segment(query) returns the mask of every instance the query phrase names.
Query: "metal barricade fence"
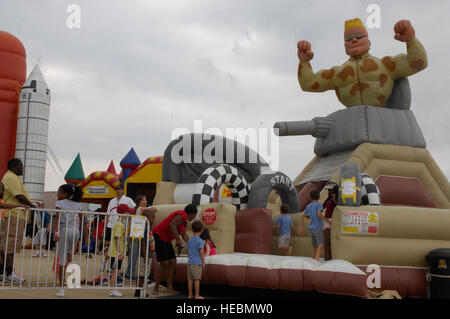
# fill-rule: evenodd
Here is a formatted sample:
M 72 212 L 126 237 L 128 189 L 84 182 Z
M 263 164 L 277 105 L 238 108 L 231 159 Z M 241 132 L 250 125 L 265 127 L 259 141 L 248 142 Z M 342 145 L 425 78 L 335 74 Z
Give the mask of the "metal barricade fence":
M 119 214 L 115 227 L 111 229 L 111 238 L 108 245 L 106 217 L 112 214 L 98 212 L 61 210 L 41 208 L 26 209 L 18 209 L 5 210 L 5 217 L 0 223 L 0 289 L 13 289 L 64 288 L 105 289 L 135 289 L 140 291 L 139 297 L 146 297 L 147 280 L 151 269 L 150 228 L 149 220 L 145 217 L 125 214 Z M 114 276 L 114 270 L 120 262 L 118 256 L 110 256 L 113 240 L 122 242 L 125 248 L 121 262 L 122 266 L 117 272 L 121 271 L 125 274 L 124 268 L 131 266 L 132 270 L 126 269 L 130 275 L 129 280 L 123 276 Z M 131 228 L 133 219 L 141 218 L 139 229 Z M 56 223 L 59 234 L 52 234 Z M 53 246 L 55 235 L 59 237 Z M 99 233 L 103 221 L 103 231 Z M 139 253 L 135 254 L 134 249 L 138 249 Z M 137 233 L 138 237 L 129 237 Z M 62 276 L 58 274 L 62 269 Z M 31 233 L 31 237 L 25 237 Z M 136 240 L 138 244 L 132 244 Z

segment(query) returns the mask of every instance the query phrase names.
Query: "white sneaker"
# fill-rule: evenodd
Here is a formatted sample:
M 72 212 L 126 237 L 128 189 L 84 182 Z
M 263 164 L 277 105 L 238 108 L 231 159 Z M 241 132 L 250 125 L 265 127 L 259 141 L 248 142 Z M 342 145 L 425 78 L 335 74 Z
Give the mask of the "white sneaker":
M 156 283 L 157 282 L 153 282 L 149 284 L 148 283 L 148 288 L 153 289 L 155 287 Z
M 115 289 L 113 290 L 111 290 L 109 294 L 110 297 L 122 297 L 125 295 L 119 291 Z
M 12 273 L 4 279 L 6 280 L 4 281 L 15 283 L 21 283 L 25 281 L 26 280 L 20 277 L 18 277 L 14 272 Z
M 33 257 L 39 257 L 40 256 L 39 251 L 37 251 L 34 253 L 35 254 L 31 256 Z
M 62 289 L 59 289 L 58 293 L 56 293 L 56 296 L 60 297 L 64 297 L 65 293 L 64 289 L 60 288 Z
M 46 255 L 45 251 L 43 251 L 42 254 L 43 257 L 47 257 L 47 253 Z

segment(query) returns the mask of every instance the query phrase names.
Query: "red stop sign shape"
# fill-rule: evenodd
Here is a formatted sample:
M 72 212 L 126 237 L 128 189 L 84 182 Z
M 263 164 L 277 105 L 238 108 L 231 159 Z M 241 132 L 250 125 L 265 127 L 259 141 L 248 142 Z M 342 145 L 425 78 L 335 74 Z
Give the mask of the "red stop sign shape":
M 208 208 L 203 212 L 202 217 L 203 222 L 207 225 L 213 225 L 216 220 L 216 218 L 217 214 L 214 208 Z

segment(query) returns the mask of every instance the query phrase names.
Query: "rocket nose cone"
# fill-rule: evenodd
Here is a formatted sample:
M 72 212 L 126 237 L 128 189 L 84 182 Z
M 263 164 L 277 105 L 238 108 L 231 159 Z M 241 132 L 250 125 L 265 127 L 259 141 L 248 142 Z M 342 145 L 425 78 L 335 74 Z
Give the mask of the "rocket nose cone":
M 27 82 L 34 80 L 38 82 L 47 88 L 48 88 L 42 72 L 39 66 L 39 65 L 36 64 L 26 81 Z
M 35 92 L 46 95 L 50 95 L 50 91 L 39 66 L 40 65 L 35 65 L 35 66 L 25 82 L 22 88 L 22 90 L 27 91 L 32 90 L 32 92 Z

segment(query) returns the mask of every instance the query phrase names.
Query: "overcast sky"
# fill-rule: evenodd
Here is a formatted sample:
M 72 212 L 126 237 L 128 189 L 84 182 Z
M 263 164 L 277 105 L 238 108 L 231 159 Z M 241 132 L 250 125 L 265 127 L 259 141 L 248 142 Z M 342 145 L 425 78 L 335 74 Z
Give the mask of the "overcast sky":
M 427 69 L 409 78 L 412 90 L 412 108 L 427 141 L 427 147 L 446 175 L 450 176 L 450 156 L 448 124 L 450 120 L 450 65 L 448 58 L 450 51 L 450 29 L 447 21 L 450 10 L 450 1 L 337 1 L 275 0 L 271 1 L 221 0 L 163 0 L 97 1 L 89 0 L 53 1 L 0 0 L 0 28 L 17 36 L 26 47 L 28 74 L 38 62 L 52 94 L 48 142 L 58 158 L 65 173 L 79 152 L 86 176 L 93 171 L 105 170 L 112 159 L 119 173 L 119 162 L 133 146 L 141 161 L 149 157 L 162 155 L 175 128 L 184 127 L 193 131 L 194 120 L 203 120 L 203 128 L 220 128 L 224 133 L 226 128 L 271 128 L 275 122 L 286 120 L 308 120 L 314 117 L 323 116 L 343 108 L 332 91 L 316 94 L 301 91 L 297 79 L 297 41 L 304 39 L 310 41 L 315 54 L 311 64 L 316 71 L 342 64 L 347 60 L 343 43 L 344 20 L 359 16 L 367 26 L 369 4 L 378 4 L 381 10 L 381 27 L 368 30 L 372 45 L 371 54 L 380 57 L 406 52 L 405 44 L 394 40 L 393 25 L 400 19 L 409 19 L 415 28 L 417 37 L 427 50 L 429 61 Z M 313 157 L 314 137 L 302 136 L 280 138 L 280 170 L 294 179 Z M 67 7 L 74 2 L 81 7 L 81 28 L 69 29 Z M 56 190 L 64 178 L 47 163 L 45 190 Z

